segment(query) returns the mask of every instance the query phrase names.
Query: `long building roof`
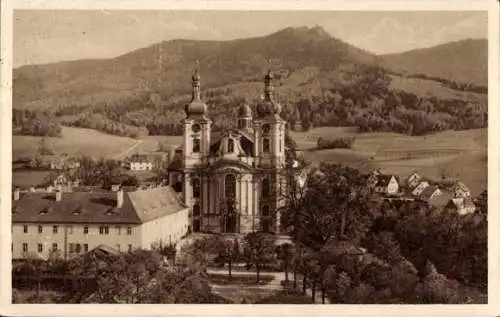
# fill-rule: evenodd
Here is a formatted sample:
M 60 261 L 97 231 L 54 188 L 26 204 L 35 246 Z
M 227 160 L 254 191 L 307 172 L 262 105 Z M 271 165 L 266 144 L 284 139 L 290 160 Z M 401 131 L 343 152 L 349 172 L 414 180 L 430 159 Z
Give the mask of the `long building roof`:
M 123 192 L 123 203 L 121 207 L 117 207 L 117 192 L 77 192 L 61 193 L 61 201 L 56 201 L 56 193 L 21 193 L 19 200 L 12 201 L 12 223 L 84 223 L 89 224 L 93 223 L 114 224 L 138 224 L 145 223 L 164 216 L 181 211 L 186 208 L 180 201 L 172 188 L 168 186 L 132 192 Z

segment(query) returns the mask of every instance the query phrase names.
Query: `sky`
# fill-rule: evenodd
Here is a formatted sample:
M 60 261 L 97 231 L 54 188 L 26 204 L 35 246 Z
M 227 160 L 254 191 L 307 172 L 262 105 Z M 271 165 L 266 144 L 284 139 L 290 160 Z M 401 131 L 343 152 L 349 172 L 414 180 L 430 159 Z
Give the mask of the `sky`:
M 30 64 L 42 64 L 68 60 L 115 57 L 136 49 L 144 47 L 166 40 L 176 39 L 225 40 L 260 36 L 264 36 L 290 26 L 320 26 L 333 36 L 358 47 L 377 54 L 395 53 L 468 38 L 487 38 L 487 13 L 478 11 L 350 11 L 323 11 L 319 12 L 307 11 L 183 11 L 111 11 L 15 10 L 14 15 L 14 67 Z

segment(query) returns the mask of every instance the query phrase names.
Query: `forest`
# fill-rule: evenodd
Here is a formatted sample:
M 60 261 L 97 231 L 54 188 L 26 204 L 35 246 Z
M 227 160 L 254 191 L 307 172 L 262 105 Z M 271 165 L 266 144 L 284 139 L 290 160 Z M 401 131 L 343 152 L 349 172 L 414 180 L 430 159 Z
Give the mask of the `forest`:
M 425 135 L 447 130 L 461 130 L 487 127 L 487 105 L 460 98 L 446 99 L 390 88 L 391 78 L 387 72 L 381 68 L 357 66 L 354 70 L 345 72 L 331 84 L 320 85 L 320 89 L 307 89 L 300 86 L 287 90 L 277 87 L 276 98 L 283 106 L 282 115 L 292 129 L 300 122 L 303 129 L 307 130 L 313 127 L 330 126 L 355 126 L 362 132 L 394 132 L 410 135 Z M 137 138 L 143 135 L 182 135 L 182 120 L 184 116 L 184 106 L 191 100 L 189 95 L 165 97 L 158 93 L 137 93 L 125 102 L 103 102 L 85 106 L 65 105 L 54 110 L 34 111 L 14 109 L 13 120 L 13 130 L 15 134 L 55 136 L 60 133 L 60 125 L 90 128 L 112 134 Z M 208 106 L 210 116 L 214 121 L 214 130 L 231 127 L 234 123 L 238 107 L 246 101 L 254 108 L 261 98 L 245 98 L 237 86 L 234 90 L 231 86 L 206 90 L 203 97 Z M 448 83 L 447 85 L 458 91 L 482 90 L 480 88 Z

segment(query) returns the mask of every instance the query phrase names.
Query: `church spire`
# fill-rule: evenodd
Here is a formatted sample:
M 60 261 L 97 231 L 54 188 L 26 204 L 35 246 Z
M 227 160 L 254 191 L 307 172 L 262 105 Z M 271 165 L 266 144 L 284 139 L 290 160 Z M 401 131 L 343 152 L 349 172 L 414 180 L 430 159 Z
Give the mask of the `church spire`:
M 199 63 L 197 60 L 196 63 L 194 73 L 192 77 L 192 85 L 193 89 L 192 94 L 192 101 L 196 101 L 201 100 L 200 91 L 200 82 L 199 67 Z
M 196 62 L 196 67 L 194 73 L 192 77 L 192 99 L 190 103 L 186 105 L 185 110 L 187 117 L 200 116 L 205 116 L 207 111 L 207 107 L 201 99 L 200 86 L 199 64 L 200 63 Z
M 265 99 L 268 100 L 272 100 L 273 96 L 272 97 L 274 88 L 272 82 L 272 81 L 274 77 L 271 68 L 269 68 L 267 73 L 265 77 Z

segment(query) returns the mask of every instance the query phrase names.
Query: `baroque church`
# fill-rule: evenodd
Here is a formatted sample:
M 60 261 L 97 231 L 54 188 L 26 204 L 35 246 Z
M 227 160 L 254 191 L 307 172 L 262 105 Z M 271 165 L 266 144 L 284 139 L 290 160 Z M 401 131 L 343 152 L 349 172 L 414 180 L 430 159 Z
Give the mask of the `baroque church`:
M 273 98 L 273 75 L 270 70 L 265 77 L 265 92 L 263 100 L 255 107 L 255 114 L 247 103 L 241 105 L 238 110 L 237 128 L 219 132 L 212 131 L 212 121 L 207 115 L 207 107 L 200 97 L 200 77 L 197 70 L 192 78 L 192 100 L 185 108 L 186 117 L 183 123 L 183 145 L 177 149 L 174 158 L 169 166 L 169 183 L 178 185 L 183 201 L 189 208 L 191 231 L 196 232 L 246 233 L 253 232 L 268 232 L 280 234 L 280 214 L 279 209 L 289 176 L 285 153 L 285 134 L 286 122 L 280 117 L 281 107 Z

